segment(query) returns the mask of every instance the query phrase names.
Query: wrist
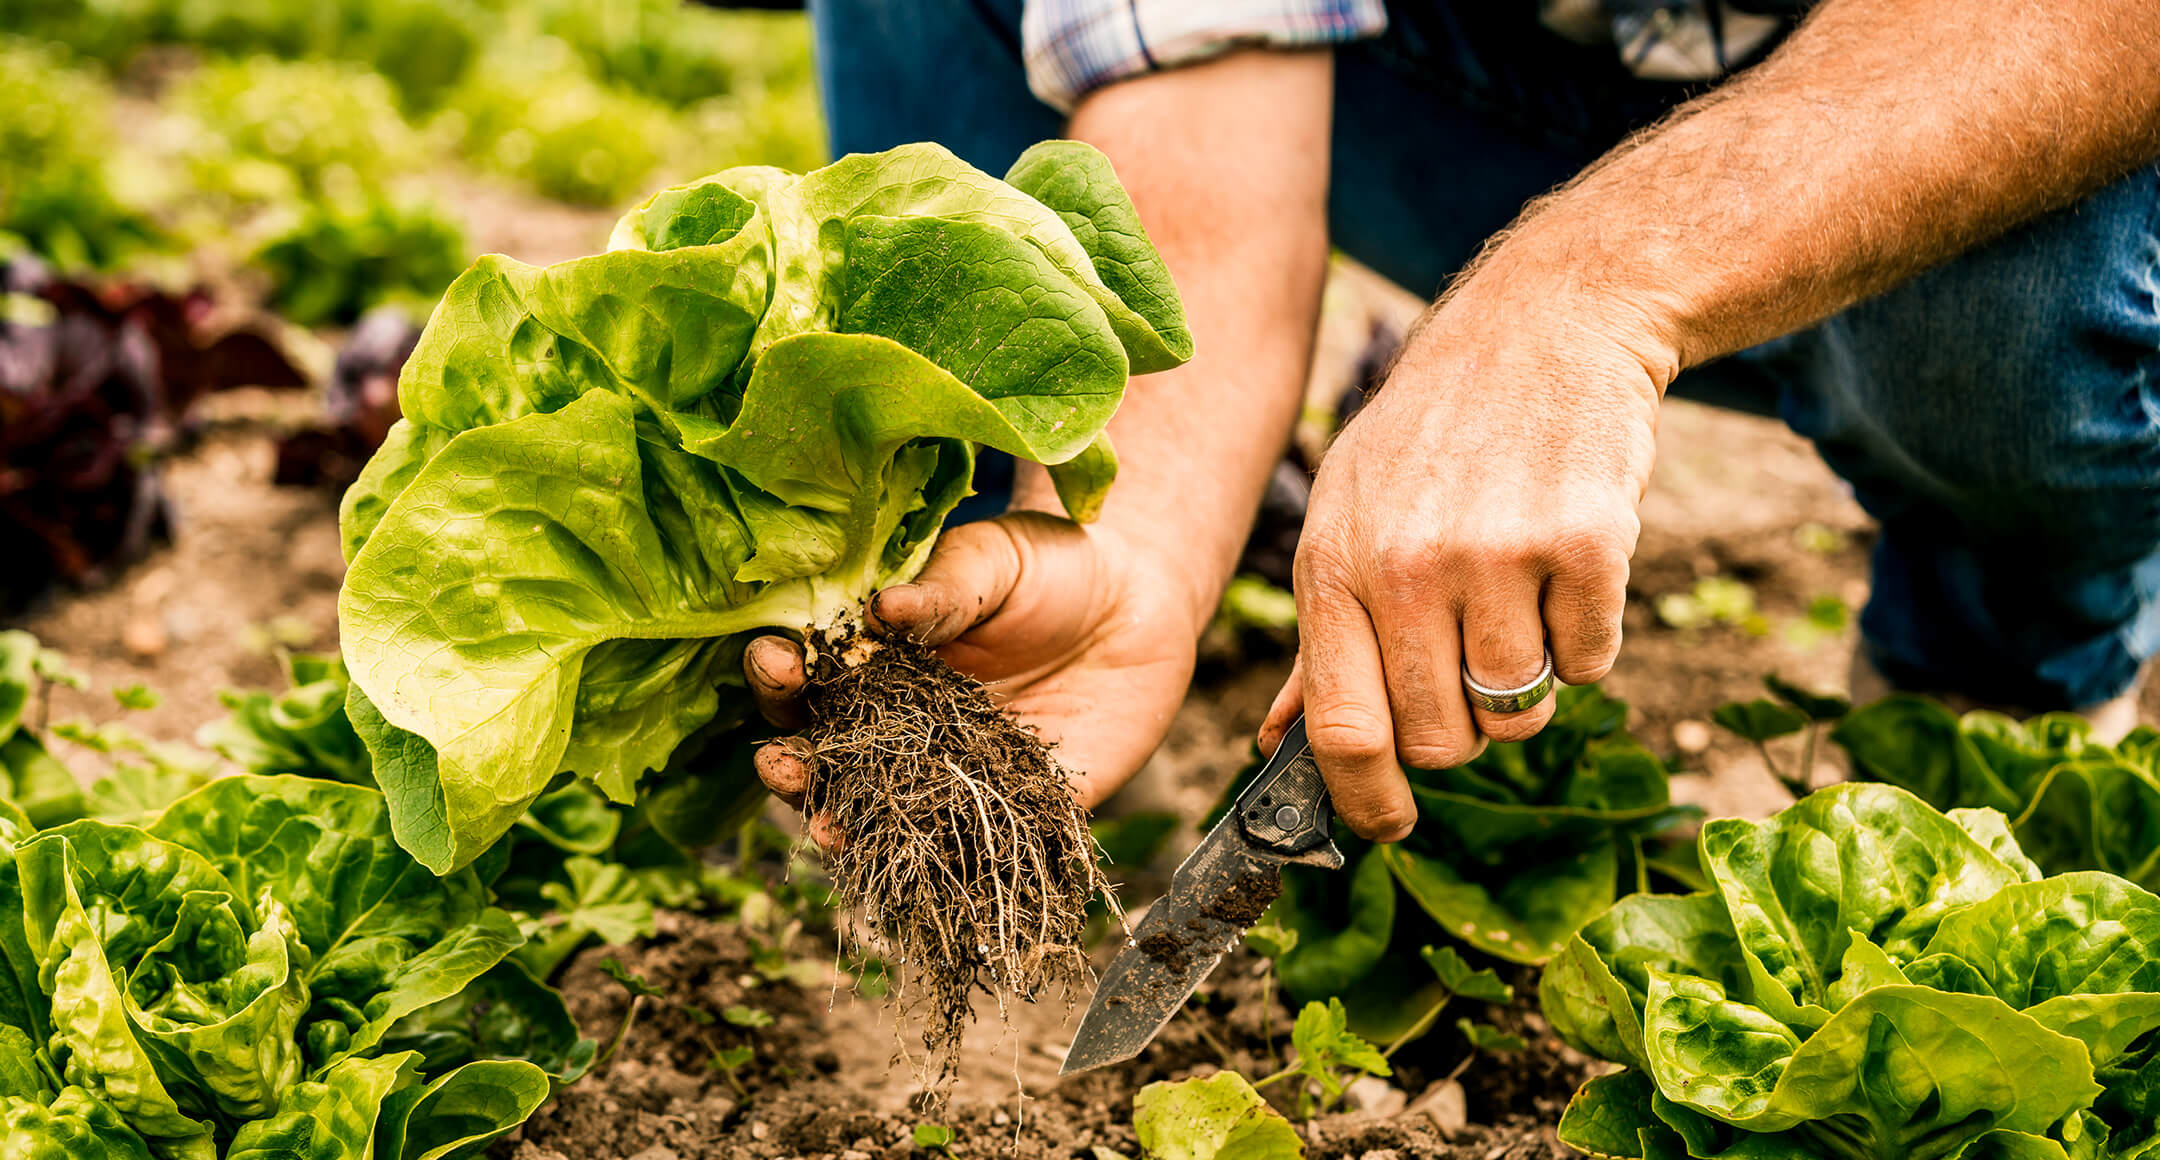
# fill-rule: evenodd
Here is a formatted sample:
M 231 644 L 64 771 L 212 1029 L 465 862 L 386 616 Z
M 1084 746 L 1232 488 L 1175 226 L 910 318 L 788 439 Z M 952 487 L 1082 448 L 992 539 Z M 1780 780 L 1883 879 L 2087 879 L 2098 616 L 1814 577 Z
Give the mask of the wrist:
M 1600 221 L 1579 223 L 1576 215 L 1557 207 L 1537 214 L 1481 256 L 1472 272 L 1444 297 L 1434 319 L 1451 312 L 1459 301 L 1485 318 L 1517 319 L 1517 327 L 1536 320 L 1625 354 L 1639 369 L 1657 399 L 1683 369 L 1706 360 L 1692 324 L 1694 296 L 1657 256 L 1659 248 L 1653 241 L 1620 246 Z

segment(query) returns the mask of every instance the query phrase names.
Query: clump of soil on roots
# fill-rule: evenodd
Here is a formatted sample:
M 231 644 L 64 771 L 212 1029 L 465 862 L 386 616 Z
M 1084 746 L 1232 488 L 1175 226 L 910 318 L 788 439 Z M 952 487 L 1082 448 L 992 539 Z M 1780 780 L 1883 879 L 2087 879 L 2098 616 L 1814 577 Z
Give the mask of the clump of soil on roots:
M 1003 712 L 980 683 L 960 674 L 919 644 L 829 632 L 817 639 L 807 698 L 815 758 L 805 798 L 809 816 L 823 815 L 839 842 L 824 857 L 840 902 L 862 919 L 853 949 L 887 961 L 902 1011 L 921 1017 L 926 1054 L 921 1077 L 934 1106 L 950 1091 L 975 989 L 993 993 L 1003 1011 L 1008 998 L 1070 997 L 1089 973 L 1082 940 L 1086 904 L 1098 892 L 1111 899 L 1086 820 L 1070 782 L 1039 736 Z

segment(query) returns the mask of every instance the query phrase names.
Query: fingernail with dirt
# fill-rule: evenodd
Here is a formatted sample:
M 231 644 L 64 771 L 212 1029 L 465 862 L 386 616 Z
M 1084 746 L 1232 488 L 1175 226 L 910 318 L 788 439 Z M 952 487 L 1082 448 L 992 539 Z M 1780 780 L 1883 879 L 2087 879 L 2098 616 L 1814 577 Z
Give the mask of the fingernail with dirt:
M 753 682 L 768 691 L 778 691 L 784 687 L 776 674 L 775 667 L 782 660 L 777 654 L 786 647 L 770 638 L 762 638 L 752 642 L 748 650 L 748 672 Z
M 908 583 L 891 586 L 880 591 L 872 598 L 868 611 L 872 626 L 881 634 L 892 634 L 898 627 L 897 622 L 920 608 L 921 602 L 920 589 L 916 584 Z

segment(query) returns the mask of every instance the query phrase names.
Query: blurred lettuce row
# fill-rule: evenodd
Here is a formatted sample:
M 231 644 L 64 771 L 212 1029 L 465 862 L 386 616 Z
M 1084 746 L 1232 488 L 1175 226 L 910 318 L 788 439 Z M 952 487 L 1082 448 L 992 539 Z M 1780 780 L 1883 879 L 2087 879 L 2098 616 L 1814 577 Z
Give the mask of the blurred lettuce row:
M 173 206 L 189 237 L 237 236 L 248 244 L 246 258 L 269 279 L 268 306 L 301 325 L 352 324 L 371 307 L 393 303 L 423 314 L 470 258 L 463 232 L 450 218 L 412 190 L 412 177 L 439 149 L 404 120 L 389 82 L 364 67 L 333 61 L 288 61 L 256 57 L 208 64 L 181 79 L 171 96 L 167 147 L 182 159 L 189 196 Z
M 378 110 L 447 136 L 454 149 L 477 164 L 523 180 L 548 196 L 589 206 L 615 204 L 667 181 L 752 162 L 807 170 L 823 160 L 807 24 L 798 14 L 719 12 L 671 0 L 597 4 L 558 0 L 0 0 L 0 26 L 117 74 L 158 46 L 180 46 L 209 55 L 205 71 L 225 78 L 213 98 L 281 133 L 304 121 L 308 130 L 268 142 L 270 152 L 332 152 L 358 135 L 376 135 L 376 153 L 390 158 L 392 138 L 410 135 L 403 124 L 386 126 Z M 201 174 L 212 189 L 265 176 Z M 376 159 L 346 152 L 341 162 L 359 170 Z
M 117 72 L 157 45 L 187 46 L 218 56 L 351 61 L 388 78 L 408 112 L 429 113 L 466 77 L 487 46 L 518 37 L 549 36 L 569 44 L 592 77 L 676 105 L 743 90 L 809 85 L 808 41 L 799 17 L 775 14 L 719 12 L 666 0 L 627 0 L 602 4 L 565 0 L 0 0 L 0 25 L 21 35 L 66 44 L 74 54 Z
M 2101 869 L 2149 889 L 2160 890 L 2160 732 L 2141 726 L 2115 746 L 2093 739 L 2088 722 L 2071 714 L 2047 714 L 2022 723 L 1996 712 L 1976 711 L 1959 716 L 1927 698 L 1901 694 L 1851 712 L 1831 735 L 1850 754 L 1856 775 L 1905 788 L 1938 808 L 1985 807 L 2004 813 L 2021 847 L 2048 873 Z
M 26 249 L 64 270 L 110 270 L 202 245 L 240 244 L 237 254 L 268 276 L 270 305 L 301 325 L 349 324 L 371 306 L 394 301 L 420 310 L 438 296 L 470 257 L 461 230 L 439 211 L 404 192 L 399 177 L 421 165 L 430 147 L 400 116 L 386 82 L 371 72 L 340 64 L 259 59 L 210 65 L 186 75 L 171 96 L 172 114 L 160 117 L 132 145 L 118 138 L 110 89 L 101 77 L 62 63 L 57 52 L 20 41 L 0 43 L 0 106 L 11 110 L 0 130 L 0 251 Z
M 1419 948 L 1452 939 L 1506 962 L 1540 964 L 1559 952 L 1576 928 L 1600 914 L 1620 894 L 1647 888 L 1652 872 L 1692 884 L 1693 866 L 1663 858 L 1658 834 L 1695 813 L 1671 803 L 1666 765 L 1625 731 L 1628 707 L 1595 686 L 1561 689 L 1552 723 L 1529 742 L 1495 744 L 1467 765 L 1446 771 L 1406 770 L 1420 813 L 1416 830 L 1402 843 L 1378 847 L 1343 833 L 1338 839 L 1350 863 L 1342 873 L 1287 866 L 1283 893 L 1270 914 L 1298 937 L 1276 967 L 1289 996 L 1301 1003 L 1341 996 L 1360 1035 L 1391 1040 L 1413 1024 L 1438 993 Z
M 1705 894 L 1627 897 L 1582 930 L 1544 971 L 1540 997 L 1550 1023 L 1571 1045 L 1627 1068 L 1585 1084 L 1561 1120 L 1560 1140 L 1594 1156 L 1654 1159 L 1770 1157 L 2064 1160 L 2155 1155 L 2160 1145 L 2160 897 L 2114 875 L 2089 871 L 2044 878 L 1993 809 L 1939 811 L 1895 786 L 1854 783 L 1821 790 L 1763 823 L 1721 818 L 1704 826 L 1698 847 L 1713 886 Z
M 822 132 L 807 74 L 807 34 L 775 23 L 753 43 L 778 43 L 781 57 L 801 56 L 803 73 L 783 86 L 753 85 L 697 97 L 661 96 L 596 77 L 577 43 L 552 36 L 515 39 L 484 56 L 429 126 L 475 165 L 519 179 L 548 197 L 579 205 L 610 206 L 650 190 L 659 174 L 696 175 L 751 163 L 805 171 L 823 161 Z M 603 23 L 624 17 L 606 5 L 587 5 L 593 11 L 582 19 Z
M 148 206 L 125 193 L 140 159 L 122 148 L 112 128 L 111 94 L 101 78 L 68 64 L 62 54 L 32 42 L 0 37 L 0 152 L 0 257 L 10 249 L 27 248 L 65 269 L 108 268 L 139 253 L 160 248 L 166 241 Z

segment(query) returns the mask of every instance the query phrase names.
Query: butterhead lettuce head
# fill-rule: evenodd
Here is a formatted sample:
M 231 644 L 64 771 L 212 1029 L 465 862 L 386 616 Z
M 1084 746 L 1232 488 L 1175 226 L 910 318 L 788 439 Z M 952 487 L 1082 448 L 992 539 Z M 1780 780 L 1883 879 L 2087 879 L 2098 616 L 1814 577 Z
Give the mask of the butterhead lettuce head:
M 930 144 L 850 157 L 802 176 L 767 168 L 735 169 L 661 192 L 621 219 L 607 253 L 540 268 L 487 256 L 452 284 L 403 370 L 398 391 L 404 417 L 347 495 L 340 515 L 349 568 L 339 610 L 352 718 L 373 756 L 400 843 L 438 873 L 462 866 L 494 842 L 558 775 L 583 776 L 623 803 L 684 745 L 745 716 L 740 654 L 752 633 L 838 623 L 877 588 L 917 574 L 944 519 L 968 492 L 977 443 L 1048 465 L 1069 515 L 1092 519 L 1116 470 L 1105 428 L 1130 375 L 1172 368 L 1192 353 L 1175 288 L 1106 159 L 1084 144 L 1051 141 L 1028 151 L 1001 182 Z
M 2070 1160 L 2160 1155 L 2160 898 L 2117 876 L 2093 870 L 2043 878 L 1993 809 L 1938 811 L 1897 787 L 1853 783 L 1822 790 L 1764 822 L 1719 818 L 1703 827 L 1699 849 L 1713 889 L 1690 896 L 1631 895 L 1583 928 L 1544 972 L 1540 1001 L 1554 1029 L 1574 1046 L 1627 1068 L 1589 1081 L 1561 1119 L 1559 1139 L 1588 1155 L 1648 1160 L 1810 1158 L 1825 1160 Z

